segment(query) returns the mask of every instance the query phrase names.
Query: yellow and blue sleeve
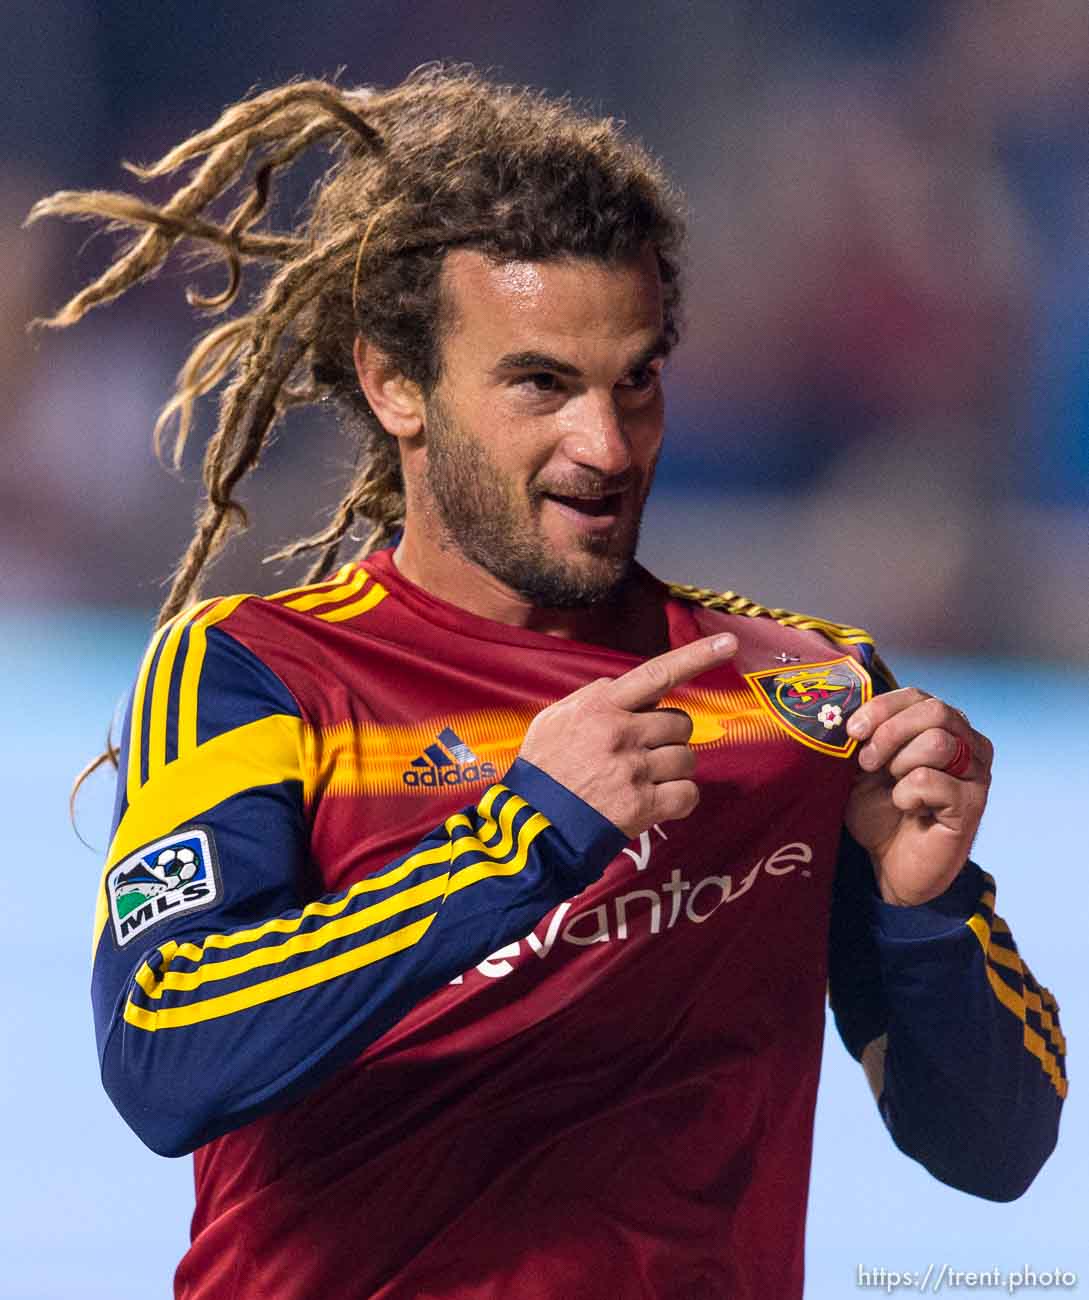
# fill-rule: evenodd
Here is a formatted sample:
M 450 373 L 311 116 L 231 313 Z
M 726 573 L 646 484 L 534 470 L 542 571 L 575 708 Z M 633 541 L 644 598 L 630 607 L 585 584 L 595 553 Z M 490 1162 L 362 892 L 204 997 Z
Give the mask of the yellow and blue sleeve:
M 274 672 L 218 625 L 214 602 L 169 625 L 152 643 L 134 690 L 122 745 L 116 825 L 103 877 L 96 920 L 92 994 L 104 1086 L 125 1119 L 152 1149 L 180 1155 L 306 1092 L 387 1030 L 421 999 L 531 928 L 547 911 L 594 880 L 624 843 L 624 834 L 544 773 L 520 760 L 474 804 L 449 817 L 410 851 L 340 893 L 314 897 L 303 798 L 305 722 L 291 693 Z
M 850 1053 L 862 1061 L 867 1048 L 884 1054 L 877 1087 L 880 1112 L 896 1145 L 945 1183 L 988 1199 L 1009 1201 L 1025 1192 L 1054 1147 L 1067 1086 L 1064 1039 L 1055 998 L 1039 985 L 1021 958 L 1008 927 L 994 912 L 995 882 L 975 864 L 969 862 L 946 893 L 922 907 L 897 907 L 884 903 L 876 893 L 869 858 L 846 834 L 834 894 L 830 954 L 830 1000 L 840 1034 Z

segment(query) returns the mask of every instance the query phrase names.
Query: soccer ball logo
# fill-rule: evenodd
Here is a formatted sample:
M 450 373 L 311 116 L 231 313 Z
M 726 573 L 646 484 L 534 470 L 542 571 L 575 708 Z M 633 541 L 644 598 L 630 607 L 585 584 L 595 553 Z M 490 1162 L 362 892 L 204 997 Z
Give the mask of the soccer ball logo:
M 198 868 L 197 856 L 193 849 L 186 847 L 168 848 L 158 854 L 154 864 L 150 866 L 151 871 L 165 884 L 174 887 L 193 878 Z
M 186 911 L 206 907 L 218 897 L 219 887 L 210 832 L 202 828 L 188 828 L 147 846 L 110 870 L 107 876 L 107 890 L 113 921 L 114 938 L 119 946 L 125 945 L 167 916 L 175 918 Z

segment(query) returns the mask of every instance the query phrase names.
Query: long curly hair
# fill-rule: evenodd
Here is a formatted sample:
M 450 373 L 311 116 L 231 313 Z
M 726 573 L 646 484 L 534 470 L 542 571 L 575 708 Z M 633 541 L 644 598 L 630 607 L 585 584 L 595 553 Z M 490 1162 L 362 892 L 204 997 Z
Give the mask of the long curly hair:
M 64 328 L 156 273 L 175 249 L 183 245 L 225 265 L 228 283 L 214 297 L 187 290 L 188 303 L 202 315 L 224 315 L 246 290 L 251 308 L 212 326 L 192 347 L 154 429 L 157 449 L 172 437 L 174 462 L 179 464 L 198 400 L 220 389 L 218 420 L 202 459 L 205 498 L 157 621 L 160 626 L 196 599 L 207 568 L 247 518 L 235 490 L 256 465 L 280 416 L 290 407 L 331 398 L 360 438 L 359 468 L 325 528 L 286 547 L 278 557 L 317 552 L 306 580 L 316 582 L 333 570 L 345 538 L 359 520 L 370 525 L 360 556 L 389 540 L 403 521 L 404 495 L 398 448 L 371 411 L 357 381 L 351 352 L 357 335 L 376 345 L 427 396 L 440 377 L 443 318 L 440 277 L 444 256 L 453 248 L 473 248 L 500 259 L 544 260 L 564 255 L 620 260 L 650 245 L 656 253 L 664 290 L 666 341 L 678 338 L 684 205 L 655 160 L 611 119 L 588 115 L 566 99 L 492 82 L 467 66 L 427 65 L 391 89 L 344 89 L 331 81 L 297 80 L 231 105 L 217 120 L 148 166 L 125 165 L 142 182 L 192 168 L 189 178 L 161 205 L 118 191 L 61 191 L 37 202 L 26 224 L 57 214 L 138 232 L 103 274 L 37 327 Z M 295 230 L 267 229 L 276 178 L 314 146 L 329 150 L 329 161 Z M 234 190 L 236 206 L 219 220 L 208 212 Z

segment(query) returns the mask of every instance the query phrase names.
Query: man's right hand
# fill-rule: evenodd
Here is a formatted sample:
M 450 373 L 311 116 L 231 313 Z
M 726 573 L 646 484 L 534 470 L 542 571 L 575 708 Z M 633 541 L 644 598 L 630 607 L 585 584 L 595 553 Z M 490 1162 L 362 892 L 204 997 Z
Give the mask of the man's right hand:
M 648 660 L 616 679 L 599 678 L 541 711 L 530 724 L 519 756 L 538 767 L 634 839 L 655 823 L 686 818 L 698 805 L 699 791 L 692 777 L 697 757 L 689 745 L 693 721 L 680 710 L 656 707 L 663 697 L 693 678 L 729 660 L 737 649 L 737 639 L 729 633 L 715 634 Z

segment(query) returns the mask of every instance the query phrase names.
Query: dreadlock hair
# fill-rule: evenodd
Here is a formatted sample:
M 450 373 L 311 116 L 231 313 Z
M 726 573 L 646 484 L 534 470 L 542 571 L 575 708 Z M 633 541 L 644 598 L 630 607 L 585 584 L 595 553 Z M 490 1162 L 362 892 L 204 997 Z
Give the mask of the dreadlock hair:
M 568 255 L 614 261 L 635 255 L 648 244 L 655 250 L 663 285 L 666 340 L 678 338 L 679 262 L 684 233 L 681 202 L 656 162 L 611 119 L 588 116 L 566 100 L 491 82 L 466 66 L 426 65 L 393 89 L 343 89 L 330 81 L 298 80 L 242 100 L 152 165 L 125 167 L 143 182 L 195 165 L 189 179 L 161 206 L 115 191 L 61 191 L 36 203 L 26 224 L 57 214 L 139 232 L 103 274 L 37 327 L 63 328 L 157 273 L 177 245 L 195 245 L 205 259 L 225 262 L 228 284 L 211 298 L 188 289 L 187 300 L 202 315 L 224 314 L 240 297 L 246 272 L 253 272 L 249 310 L 215 325 L 196 342 L 154 427 L 157 450 L 172 429 L 174 465 L 181 460 L 197 401 L 221 387 L 217 425 L 202 459 L 205 497 L 157 621 L 159 627 L 197 598 L 203 576 L 232 533 L 248 522 L 234 491 L 256 464 L 284 410 L 330 397 L 360 438 L 359 468 L 325 529 L 291 543 L 272 559 L 317 552 L 306 581 L 318 581 L 333 570 L 345 538 L 358 519 L 371 526 L 359 556 L 388 541 L 403 521 L 404 493 L 397 442 L 383 430 L 360 389 L 351 356 L 357 335 L 375 345 L 428 397 L 440 377 L 443 318 L 440 278 L 444 257 L 452 248 L 472 248 L 500 260 L 544 260 Z M 296 230 L 263 229 L 276 176 L 318 144 L 333 154 Z M 217 221 L 208 210 L 236 189 L 241 192 L 232 211 Z

